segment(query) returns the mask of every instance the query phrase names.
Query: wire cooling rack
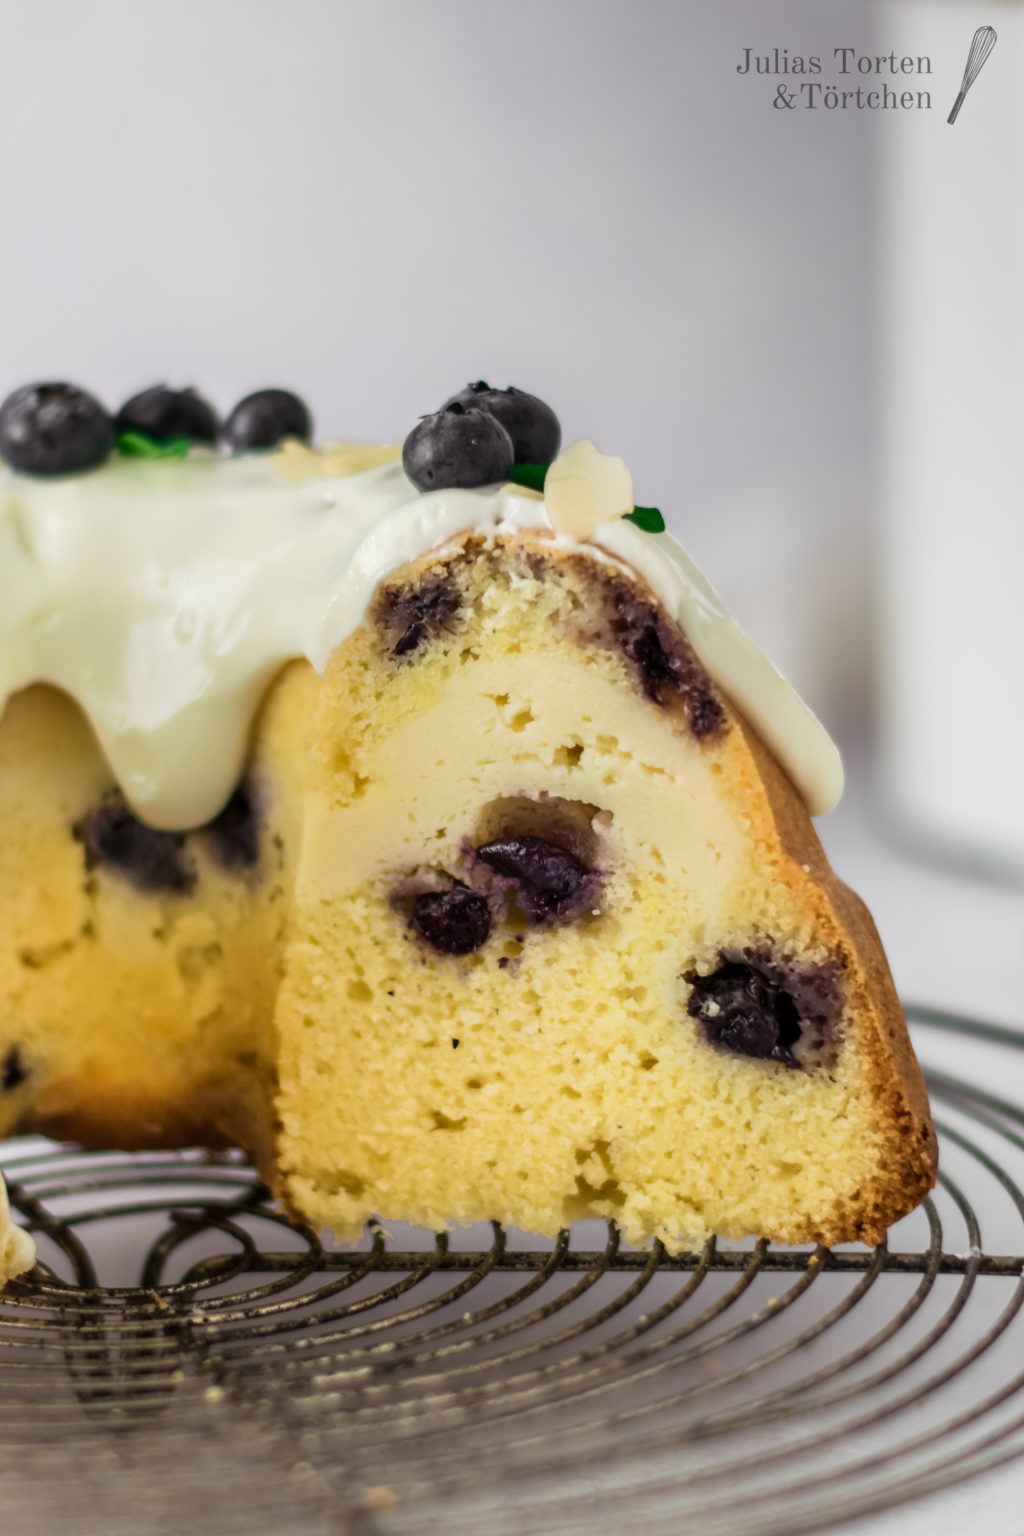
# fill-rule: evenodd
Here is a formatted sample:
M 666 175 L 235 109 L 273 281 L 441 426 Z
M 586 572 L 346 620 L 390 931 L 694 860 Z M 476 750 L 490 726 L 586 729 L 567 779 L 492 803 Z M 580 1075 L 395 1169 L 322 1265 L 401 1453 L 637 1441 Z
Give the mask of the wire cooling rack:
M 496 1227 L 446 1236 L 371 1226 L 358 1249 L 330 1250 L 283 1218 L 240 1156 L 86 1154 L 41 1143 L 10 1143 L 3 1158 L 13 1204 L 38 1237 L 40 1264 L 0 1296 L 0 1530 L 34 1536 L 75 1512 L 77 1530 L 129 1536 L 168 1532 L 422 1533 L 643 1532 L 698 1530 L 705 1536 L 798 1536 L 915 1500 L 1024 1456 L 1024 1034 L 922 1008 L 910 1010 L 928 1073 L 943 1153 L 937 1193 L 874 1250 L 715 1245 L 681 1257 L 624 1248 L 604 1223 L 582 1223 L 550 1245 Z M 964 1062 L 985 1082 L 1018 1087 L 1011 1097 L 969 1084 Z

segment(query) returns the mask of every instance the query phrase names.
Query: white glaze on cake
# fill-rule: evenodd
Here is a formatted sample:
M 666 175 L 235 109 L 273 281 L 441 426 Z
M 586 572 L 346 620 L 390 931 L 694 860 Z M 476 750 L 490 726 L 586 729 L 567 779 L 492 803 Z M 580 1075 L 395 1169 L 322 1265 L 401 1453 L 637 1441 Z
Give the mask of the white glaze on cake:
M 198 826 L 216 815 L 242 775 L 252 720 L 266 687 L 284 662 L 303 655 L 320 671 L 331 651 L 360 625 L 377 584 L 401 565 L 470 531 L 488 534 L 550 529 L 542 499 L 509 485 L 418 494 L 396 462 L 352 474 L 284 475 L 276 455 L 223 456 L 195 450 L 186 460 L 116 459 L 92 473 L 45 481 L 5 472 L 0 480 L 0 706 L 15 689 L 46 681 L 69 693 L 84 710 L 130 803 L 145 820 L 170 830 Z M 801 791 L 812 815 L 830 810 L 843 790 L 840 755 L 813 713 L 737 626 L 677 541 L 621 521 L 603 525 L 584 544 L 556 534 L 557 543 L 636 570 L 682 627 L 713 678 L 757 729 Z

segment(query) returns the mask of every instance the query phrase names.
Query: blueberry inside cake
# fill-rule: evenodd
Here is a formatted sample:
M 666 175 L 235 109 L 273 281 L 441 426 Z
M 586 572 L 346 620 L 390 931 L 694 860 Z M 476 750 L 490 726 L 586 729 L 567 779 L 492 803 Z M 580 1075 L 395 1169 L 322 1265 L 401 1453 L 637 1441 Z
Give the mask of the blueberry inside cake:
M 6 918 L 0 950 L 0 1134 L 36 1129 L 100 1146 L 246 1145 L 297 1217 L 350 1237 L 371 1214 L 435 1226 L 490 1217 L 548 1236 L 583 1215 L 613 1217 L 627 1240 L 689 1247 L 710 1235 L 874 1242 L 931 1187 L 936 1145 L 921 1080 L 871 917 L 828 868 L 810 820 L 837 799 L 842 778 L 834 748 L 809 711 L 735 625 L 651 508 L 636 507 L 626 467 L 582 441 L 561 452 L 556 416 L 532 395 L 478 383 L 420 422 L 399 451 L 336 443 L 313 449 L 310 413 L 288 390 L 257 391 L 221 420 L 194 390 L 148 389 L 114 416 L 71 385 L 29 386 L 0 407 L 0 537 L 3 541 L 0 895 Z

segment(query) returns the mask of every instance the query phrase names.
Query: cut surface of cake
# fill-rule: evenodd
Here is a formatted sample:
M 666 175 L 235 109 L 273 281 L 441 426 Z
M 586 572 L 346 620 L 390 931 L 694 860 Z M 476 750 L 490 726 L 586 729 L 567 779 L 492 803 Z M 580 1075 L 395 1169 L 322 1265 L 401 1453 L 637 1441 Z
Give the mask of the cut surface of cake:
M 493 1218 L 549 1236 L 579 1216 L 614 1218 L 627 1240 L 689 1247 L 714 1234 L 794 1241 L 877 1241 L 934 1181 L 935 1140 L 921 1078 L 869 914 L 831 872 L 810 822 L 842 789 L 837 753 L 812 714 L 735 625 L 680 547 L 634 504 L 625 468 L 581 443 L 558 455 L 557 422 L 532 397 L 479 385 L 415 428 L 404 451 L 275 445 L 264 409 L 248 408 L 265 440 L 163 455 L 137 421 L 88 468 L 6 473 L 0 488 L 5 613 L 0 622 L 1 899 L 7 919 L 0 954 L 0 1134 L 31 1128 L 103 1146 L 246 1145 L 294 1215 L 350 1238 L 370 1215 L 433 1225 Z
M 549 1236 L 578 1216 L 612 1217 L 631 1241 L 658 1237 L 669 1246 L 758 1231 L 788 1241 L 877 1236 L 931 1178 L 930 1129 L 879 944 L 864 908 L 831 876 L 800 800 L 774 759 L 713 684 L 680 631 L 632 577 L 534 538 L 470 539 L 409 568 L 380 592 L 369 624 L 331 656 L 324 678 L 286 978 L 279 1004 L 281 1164 L 288 1199 L 315 1223 L 351 1234 L 372 1211 L 433 1225 L 494 1215 Z M 401 640 L 422 601 L 446 612 L 413 647 Z

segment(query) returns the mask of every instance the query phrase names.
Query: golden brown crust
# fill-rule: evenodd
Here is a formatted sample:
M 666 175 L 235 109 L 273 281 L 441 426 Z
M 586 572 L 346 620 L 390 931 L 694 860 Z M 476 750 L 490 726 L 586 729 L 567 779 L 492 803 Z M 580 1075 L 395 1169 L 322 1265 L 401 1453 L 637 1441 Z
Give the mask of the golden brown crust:
M 732 713 L 765 792 L 774 823 L 774 833 L 789 859 L 809 874 L 830 908 L 831 939 L 837 951 L 848 956 L 847 980 L 853 1009 L 874 1038 L 874 1084 L 886 1154 L 876 1187 L 850 1204 L 828 1229 L 810 1229 L 787 1236 L 787 1241 L 862 1242 L 873 1244 L 883 1240 L 887 1227 L 916 1207 L 934 1185 L 939 1152 L 923 1077 L 909 1038 L 904 1017 L 877 930 L 865 903 L 833 873 L 800 795 L 765 744 L 734 708 Z

